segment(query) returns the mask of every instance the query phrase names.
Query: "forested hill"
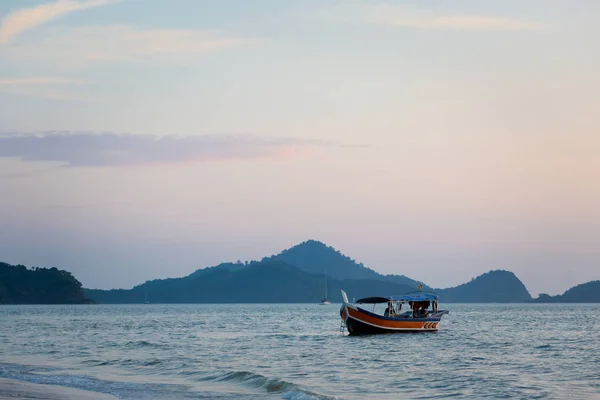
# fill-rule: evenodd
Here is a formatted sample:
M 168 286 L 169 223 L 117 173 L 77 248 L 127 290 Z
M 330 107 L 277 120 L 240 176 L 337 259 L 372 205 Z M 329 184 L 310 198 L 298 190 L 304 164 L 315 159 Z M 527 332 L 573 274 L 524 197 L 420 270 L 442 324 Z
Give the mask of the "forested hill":
M 358 263 L 331 247 L 317 241 L 309 240 L 273 256 L 267 257 L 260 261 L 241 263 L 224 263 L 214 267 L 200 269 L 185 277 L 149 281 L 128 290 L 82 290 L 81 285 L 70 273 L 53 268 L 36 268 L 28 269 L 22 265 L 16 266 L 0 263 L 0 303 L 19 304 L 46 304 L 85 303 L 91 300 L 101 303 L 218 303 L 315 303 L 325 296 L 334 302 L 341 302 L 340 289 L 345 290 L 351 298 L 397 295 L 416 290 L 419 282 L 402 275 L 382 275 Z M 531 302 L 531 297 L 523 284 L 511 271 L 491 271 L 454 288 L 434 290 L 439 294 L 441 303 L 462 302 Z
M 531 296 L 523 283 L 517 278 L 515 274 L 509 271 L 499 270 L 495 270 L 483 274 L 473 279 L 469 282 L 452 288 L 442 289 L 434 289 L 440 295 L 440 301 L 447 302 L 483 302 L 513 303 L 528 302 L 532 300 Z
M 596 280 L 581 284 L 571 288 L 561 295 L 554 296 L 550 296 L 546 294 L 542 294 L 536 299 L 533 301 L 541 303 L 600 303 L 600 281 Z
M 86 289 L 86 294 L 95 301 L 101 303 L 141 303 L 147 300 L 152 303 L 317 303 L 325 294 L 325 276 L 306 273 L 298 268 L 278 260 L 266 260 L 250 263 L 242 268 L 240 264 L 225 264 L 180 278 L 150 281 L 129 290 L 96 290 Z M 377 280 L 339 280 L 327 278 L 327 297 L 334 302 L 341 302 L 340 288 L 358 298 L 378 293 L 404 293 L 416 289 L 414 287 Z
M 286 263 L 294 266 L 310 274 L 318 274 L 322 275 L 326 272 L 328 276 L 339 280 L 350 279 L 383 280 L 403 285 L 418 287 L 419 282 L 403 275 L 383 275 L 369 268 L 347 256 L 334 248 L 316 240 L 308 240 L 301 243 L 272 256 L 263 258 L 263 261 L 274 260 L 282 261 Z M 425 284 L 422 288 L 429 289 Z
M 256 261 L 243 263 L 224 263 L 213 267 L 200 269 L 185 277 L 148 281 L 129 290 L 96 290 L 86 289 L 86 295 L 95 301 L 103 303 L 141 303 L 147 300 L 152 303 L 255 303 L 318 302 L 325 294 L 325 279 L 327 279 L 327 297 L 334 302 L 341 302 L 340 288 L 345 290 L 350 297 L 382 296 L 403 294 L 417 289 L 420 282 L 402 275 L 382 275 L 321 242 L 313 240 L 308 240 L 272 256 L 263 258 L 260 262 Z M 513 273 L 506 271 L 492 271 L 454 288 L 438 290 L 441 302 L 519 302 L 531 301 L 531 297 L 523 284 Z M 429 288 L 423 284 L 423 289 Z
M 22 265 L 15 266 L 0 262 L 0 304 L 77 304 L 88 303 L 91 301 L 85 298 L 81 283 L 72 276 L 69 272 L 55 268 L 33 268 L 29 269 Z
M 267 260 L 245 264 L 222 264 L 216 267 L 202 270 L 182 278 L 149 281 L 129 290 L 94 290 L 86 289 L 86 295 L 98 303 L 141 303 L 147 300 L 152 303 L 317 303 L 325 294 L 325 276 L 318 274 L 310 274 L 296 267 L 278 260 Z M 531 298 L 521 282 L 511 272 L 501 271 L 492 271 L 458 287 L 438 291 L 441 303 L 456 302 L 509 302 L 526 301 Z M 335 279 L 327 277 L 327 297 L 334 302 L 341 302 L 340 288 L 345 290 L 351 298 L 405 294 L 417 289 L 417 285 L 408 285 L 377 279 Z

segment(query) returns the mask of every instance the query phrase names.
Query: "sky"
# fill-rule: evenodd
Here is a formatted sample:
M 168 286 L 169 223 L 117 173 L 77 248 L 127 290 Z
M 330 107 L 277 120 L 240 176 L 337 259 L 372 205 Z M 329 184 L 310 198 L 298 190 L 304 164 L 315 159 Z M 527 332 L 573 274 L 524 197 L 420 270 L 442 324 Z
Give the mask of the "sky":
M 261 259 L 308 239 L 321 240 L 378 272 L 404 274 L 434 287 L 451 287 L 492 269 L 512 270 L 532 293 L 560 294 L 573 285 L 600 278 L 600 19 L 600 2 L 593 0 L 413 1 L 309 0 L 287 1 L 179 0 L 1 0 L 0 13 L 0 261 L 67 269 L 89 288 L 127 288 L 150 279 L 183 276 L 201 268 L 228 261 Z

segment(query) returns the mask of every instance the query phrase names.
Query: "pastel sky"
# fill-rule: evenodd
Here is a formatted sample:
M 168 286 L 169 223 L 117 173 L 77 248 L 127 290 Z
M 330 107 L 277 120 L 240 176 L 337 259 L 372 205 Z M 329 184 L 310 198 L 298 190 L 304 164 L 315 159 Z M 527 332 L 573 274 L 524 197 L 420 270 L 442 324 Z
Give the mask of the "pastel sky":
M 481 1 L 239 0 L 1 0 L 0 13 L 0 261 L 68 269 L 89 288 L 131 287 L 148 279 L 183 276 L 197 269 L 226 261 L 259 259 L 310 238 L 321 240 L 379 272 L 404 274 L 436 287 L 453 286 L 494 268 L 514 271 L 532 292 L 561 293 L 572 285 L 600 278 L 600 29 L 600 3 L 596 0 Z

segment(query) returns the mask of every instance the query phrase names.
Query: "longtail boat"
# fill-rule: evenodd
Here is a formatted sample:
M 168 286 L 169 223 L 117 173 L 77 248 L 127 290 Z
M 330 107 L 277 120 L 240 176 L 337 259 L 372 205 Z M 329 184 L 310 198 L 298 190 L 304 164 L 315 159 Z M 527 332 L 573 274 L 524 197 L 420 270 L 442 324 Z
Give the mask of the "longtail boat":
M 431 292 L 418 291 L 399 296 L 377 297 L 366 297 L 350 303 L 346 293 L 341 289 L 343 304 L 340 310 L 340 315 L 343 322 L 350 335 L 356 335 L 386 333 L 415 332 L 434 332 L 438 330 L 438 326 L 443 315 L 448 314 L 449 310 L 438 310 L 438 296 Z M 383 315 L 375 312 L 375 305 L 387 303 L 387 307 Z M 372 312 L 360 307 L 362 305 L 373 305 Z M 401 307 L 407 303 L 409 310 L 403 312 Z

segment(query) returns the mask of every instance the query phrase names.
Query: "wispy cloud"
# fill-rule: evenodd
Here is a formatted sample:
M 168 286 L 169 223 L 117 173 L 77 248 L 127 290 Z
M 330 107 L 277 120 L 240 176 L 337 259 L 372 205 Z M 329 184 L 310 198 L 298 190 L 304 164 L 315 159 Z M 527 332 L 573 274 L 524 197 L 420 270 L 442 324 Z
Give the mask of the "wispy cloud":
M 508 31 L 533 30 L 544 28 L 544 23 L 513 18 L 463 13 L 443 14 L 418 7 L 384 3 L 375 5 L 345 5 L 329 9 L 320 15 L 326 19 L 340 21 L 405 28 L 421 29 L 462 30 L 504 30 Z
M 0 79 L 0 92 L 11 95 L 32 97 L 64 101 L 87 102 L 91 101 L 80 94 L 73 93 L 67 89 L 72 85 L 84 85 L 89 83 L 85 80 L 78 78 L 52 77 L 26 77 L 24 78 L 14 78 Z
M 50 77 L 28 77 L 26 78 L 18 78 L 0 79 L 0 85 L 10 86 L 31 85 L 68 85 L 72 84 L 79 85 L 87 83 L 85 80 L 76 78 Z
M 205 135 L 183 136 L 165 136 L 101 133 L 46 132 L 39 134 L 5 133 L 0 134 L 0 157 L 19 158 L 25 161 L 54 162 L 74 167 L 83 166 L 127 166 L 153 164 L 171 164 L 176 163 L 281 157 L 286 158 L 303 154 L 308 150 L 320 147 L 330 147 L 335 145 L 326 142 L 291 138 L 268 138 L 245 135 Z
M 259 39 L 224 35 L 218 31 L 194 29 L 146 29 L 120 25 L 116 26 L 92 27 L 56 27 L 44 30 L 44 36 L 33 40 L 21 41 L 18 46 L 14 45 L 7 46 L 2 50 L 4 58 L 18 65 L 29 63 L 38 63 L 45 66 L 63 69 L 76 69 L 96 62 L 123 62 L 146 61 L 156 56 L 160 62 L 175 62 L 179 60 L 188 60 L 196 55 L 231 47 L 257 43 Z
M 114 3 L 122 0 L 90 0 L 86 1 L 66 0 L 57 0 L 50 3 L 44 4 L 30 8 L 22 9 L 11 12 L 0 21 L 0 45 L 5 44 L 14 39 L 20 34 L 27 30 L 32 29 L 43 24 L 73 12 L 90 8 L 102 6 Z

